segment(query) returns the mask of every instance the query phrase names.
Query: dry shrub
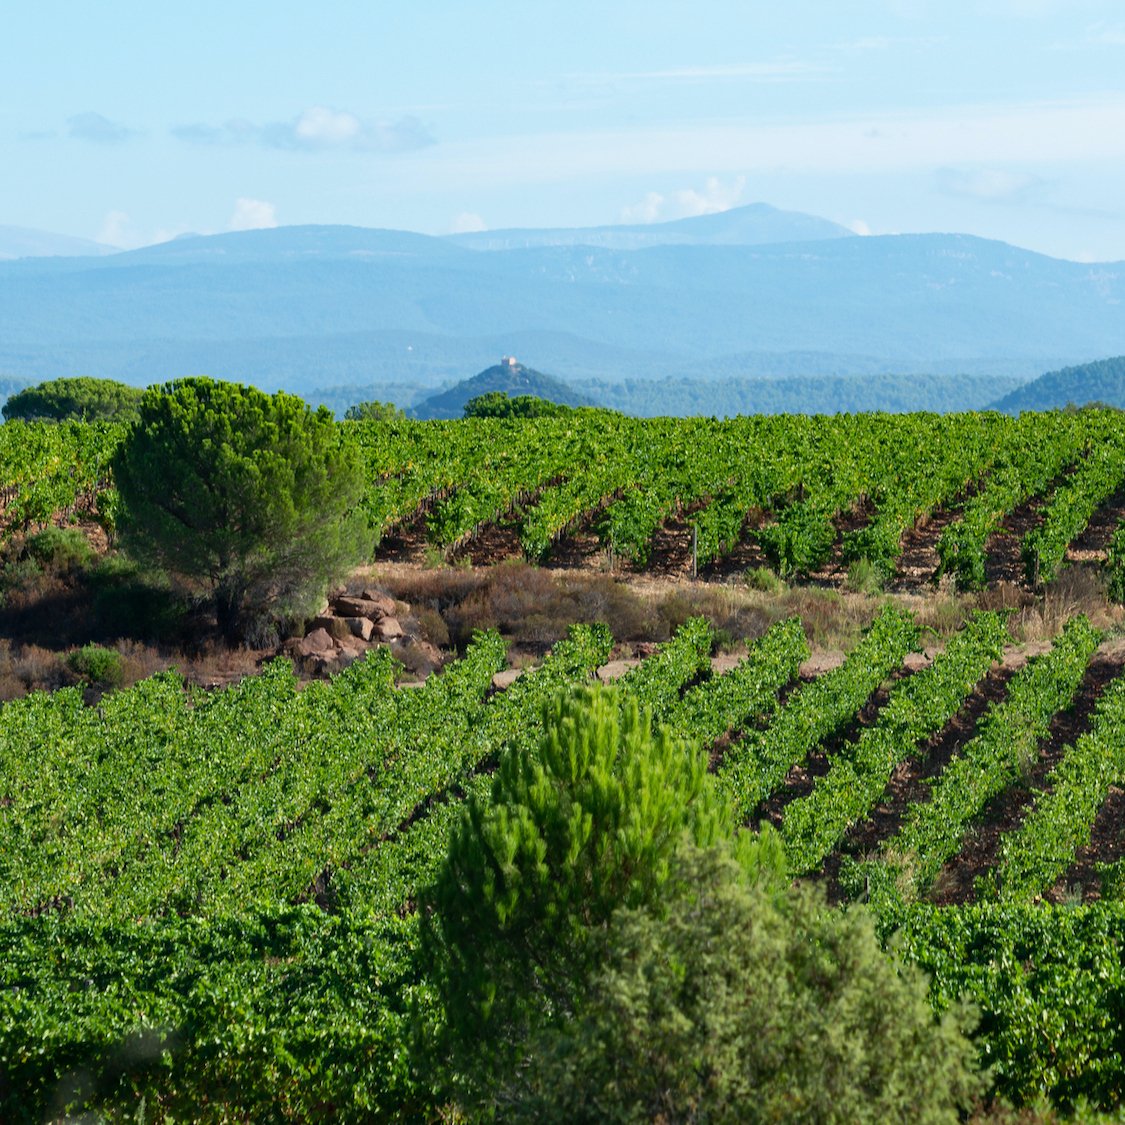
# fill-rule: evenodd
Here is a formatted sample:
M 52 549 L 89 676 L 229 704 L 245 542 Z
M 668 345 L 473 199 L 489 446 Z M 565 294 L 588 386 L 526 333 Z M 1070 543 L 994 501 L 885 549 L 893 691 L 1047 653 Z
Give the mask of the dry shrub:
M 9 640 L 0 640 L 0 681 L 4 682 L 0 695 L 6 699 L 16 698 L 32 691 L 52 691 L 76 682 L 76 677 L 71 674 L 59 654 L 36 645 L 12 645 Z
M 392 575 L 381 574 L 364 582 L 349 584 L 349 591 L 358 592 L 365 585 L 375 584 L 395 598 L 408 602 L 414 607 L 425 606 L 444 614 L 448 609 L 457 605 L 489 582 L 489 571 L 446 567 L 440 569 L 399 572 Z
M 659 606 L 659 613 L 667 624 L 669 635 L 690 618 L 703 615 L 711 622 L 715 630 L 719 647 L 726 648 L 737 642 L 755 639 L 763 634 L 775 618 L 760 604 L 730 587 L 703 585 L 674 590 Z
M 845 596 L 834 590 L 813 586 L 791 588 L 776 604 L 773 610 L 776 619 L 796 615 L 800 617 L 810 644 L 818 648 L 835 649 L 852 647 L 862 631 L 873 619 L 881 604 L 878 600 L 859 595 Z
M 26 694 L 26 688 L 23 682 L 13 672 L 0 673 L 0 702 L 7 702 L 21 697 Z
M 249 649 L 229 649 L 216 642 L 212 641 L 194 655 L 170 660 L 166 664 L 175 664 L 182 674 L 186 682 L 206 687 L 230 684 L 256 672 L 261 662 L 261 654 Z
M 572 623 L 605 623 L 617 639 L 662 640 L 668 635 L 667 627 L 651 603 L 630 589 L 627 583 L 606 575 L 558 575 L 517 561 L 490 568 L 484 581 L 444 614 L 451 638 L 461 647 L 468 641 L 475 629 L 496 628 L 520 644 L 545 649 L 563 637 Z
M 423 638 L 442 649 L 450 645 L 450 634 L 447 626 L 440 613 L 429 605 L 415 605 L 413 607 L 413 614 L 418 626 L 418 630 Z
M 113 646 L 121 656 L 124 676 L 123 681 L 126 687 L 166 669 L 171 665 L 179 663 L 177 659 L 152 646 L 131 640 L 119 640 Z
M 1058 635 L 1068 620 L 1079 613 L 1085 614 L 1095 627 L 1103 629 L 1121 624 L 1122 612 L 1108 603 L 1104 578 L 1100 571 L 1087 566 L 1068 566 L 1062 570 L 1054 582 L 1046 588 L 1042 598 L 1020 609 L 1011 622 L 1010 629 L 1016 639 L 1023 642 L 1050 640 Z

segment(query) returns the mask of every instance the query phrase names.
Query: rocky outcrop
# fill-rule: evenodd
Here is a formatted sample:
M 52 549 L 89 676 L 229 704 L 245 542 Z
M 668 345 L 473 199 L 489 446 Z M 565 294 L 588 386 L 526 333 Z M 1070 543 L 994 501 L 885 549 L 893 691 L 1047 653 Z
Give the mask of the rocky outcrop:
M 309 622 L 304 636 L 287 642 L 282 648 L 307 672 L 316 675 L 332 674 L 361 658 L 376 644 L 386 645 L 409 672 L 424 676 L 441 666 L 443 659 L 439 649 L 413 631 L 409 606 L 374 588 L 365 588 L 358 594 L 333 590 L 326 607 Z

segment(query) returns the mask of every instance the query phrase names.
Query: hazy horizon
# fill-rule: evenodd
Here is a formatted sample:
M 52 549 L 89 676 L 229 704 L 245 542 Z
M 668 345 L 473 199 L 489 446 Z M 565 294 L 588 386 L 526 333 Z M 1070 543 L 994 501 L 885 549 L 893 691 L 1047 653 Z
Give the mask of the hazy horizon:
M 204 1 L 187 10 L 118 0 L 111 11 L 49 0 L 9 12 L 2 77 L 0 223 L 131 248 L 194 233 L 306 224 L 345 224 L 438 234 L 485 229 L 584 227 L 671 220 L 758 201 L 836 221 L 858 233 L 961 232 L 1079 261 L 1125 260 L 1125 214 L 1119 201 L 1125 176 L 1125 12 L 1110 0 L 988 0 L 984 3 L 874 0 L 836 7 L 805 0 L 766 11 L 730 0 L 512 5 L 487 0 L 470 8 L 447 1 L 387 11 L 354 2 L 309 9 L 290 2 L 262 11 Z

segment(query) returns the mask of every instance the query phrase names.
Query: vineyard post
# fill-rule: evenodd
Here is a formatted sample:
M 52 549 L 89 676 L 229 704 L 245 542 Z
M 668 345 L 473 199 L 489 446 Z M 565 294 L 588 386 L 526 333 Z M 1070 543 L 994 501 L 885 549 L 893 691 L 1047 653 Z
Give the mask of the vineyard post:
M 692 527 L 692 579 L 698 578 L 698 527 L 693 522 Z

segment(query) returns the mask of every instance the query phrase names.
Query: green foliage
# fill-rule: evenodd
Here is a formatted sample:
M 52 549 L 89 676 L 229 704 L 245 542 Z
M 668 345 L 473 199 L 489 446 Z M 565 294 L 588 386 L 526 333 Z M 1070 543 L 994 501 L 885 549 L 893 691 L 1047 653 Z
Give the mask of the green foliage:
M 70 653 L 67 658 L 67 664 L 74 673 L 82 677 L 95 686 L 107 688 L 120 686 L 124 678 L 124 669 L 121 655 L 117 651 L 94 644 L 90 644 Z
M 1094 820 L 1110 788 L 1125 781 L 1125 677 L 1120 676 L 1109 685 L 1098 700 L 1089 730 L 1064 750 L 1064 755 L 1045 780 L 1048 791 L 1038 795 L 1034 807 L 1014 830 L 1002 838 L 997 865 L 978 880 L 978 894 L 997 894 L 1006 902 L 1031 897 L 1048 889 L 1070 867 L 1077 849 L 1089 842 Z
M 765 593 L 779 595 L 785 592 L 788 588 L 785 582 L 773 571 L 766 567 L 752 567 L 743 572 L 742 579 L 748 588 Z
M 810 504 L 801 503 L 785 508 L 774 523 L 766 525 L 757 534 L 758 541 L 771 564 L 783 579 L 815 569 L 828 557 L 837 534 L 827 514 Z
M 882 908 L 900 898 L 909 901 L 928 888 L 944 863 L 959 851 L 966 831 L 991 800 L 1015 782 L 1034 759 L 1055 715 L 1072 702 L 1101 636 L 1081 614 L 1070 620 L 1050 651 L 1034 658 L 1011 679 L 1004 699 L 993 704 L 978 724 L 977 732 L 936 779 L 930 801 L 910 804 L 901 830 L 883 846 L 883 860 L 844 866 L 840 879 L 858 893 L 865 891 Z
M 345 420 L 352 421 L 405 419 L 404 411 L 392 403 L 374 400 L 356 403 L 348 406 L 344 414 Z
M 325 408 L 313 413 L 299 398 L 280 392 L 272 397 L 249 387 L 194 377 L 149 390 L 141 402 L 139 419 L 114 459 L 114 471 L 123 508 L 120 521 L 123 546 L 137 558 L 160 566 L 188 587 L 205 590 L 213 600 L 220 631 L 237 640 L 258 620 L 297 617 L 312 611 L 330 583 L 363 557 L 371 542 L 360 508 L 364 480 L 358 451 Z
M 789 696 L 784 707 L 764 730 L 752 730 L 728 749 L 719 767 L 718 782 L 733 804 L 738 820 L 744 820 L 780 785 L 791 768 L 807 757 L 816 747 L 849 722 L 878 687 L 902 662 L 908 652 L 919 648 L 919 631 L 911 615 L 889 604 L 884 607 L 842 665 L 797 688 Z
M 808 890 L 781 896 L 748 886 L 742 869 L 720 849 L 689 849 L 678 853 L 659 913 L 628 906 L 613 914 L 604 942 L 605 958 L 593 976 L 585 1004 L 575 1019 L 538 1035 L 529 1048 L 525 1070 L 512 1075 L 500 1096 L 507 1118 L 530 1121 L 611 1122 L 695 1121 L 743 1123 L 808 1121 L 830 1123 L 902 1121 L 953 1122 L 984 1085 L 974 1070 L 973 1046 L 965 1036 L 973 1021 L 966 1009 L 954 1009 L 935 1021 L 921 972 L 898 965 L 880 950 L 870 918 L 861 912 L 831 912 Z
M 1125 604 L 1125 520 L 1120 520 L 1108 545 L 1105 563 L 1105 570 L 1107 581 L 1107 595 L 1110 600 L 1118 604 Z
M 0 921 L 0 1118 L 8 1125 L 37 1125 L 42 1121 L 81 1120 L 116 1122 L 268 1122 L 329 1120 L 357 1125 L 425 1120 L 434 1115 L 428 1092 L 411 1075 L 407 1051 L 410 1006 L 427 1002 L 416 959 L 416 927 L 412 918 L 358 926 L 309 906 L 262 911 L 244 909 L 235 917 L 205 921 L 172 916 L 147 923 L 77 920 L 51 915 Z
M 931 978 L 931 998 L 937 1012 L 951 1007 L 962 995 L 980 1009 L 981 1019 L 975 1038 L 982 1063 L 990 1067 L 990 1076 L 998 1093 L 1018 1104 L 1033 1103 L 1046 1096 L 1063 1109 L 1072 1109 L 1083 1101 L 1118 1113 L 1125 1094 L 1125 1031 L 1120 1014 L 1125 1010 L 1125 905 L 1116 902 L 1074 907 L 997 903 L 953 908 L 913 907 L 903 918 L 894 942 L 903 959 L 920 966 Z
M 1042 522 L 1026 535 L 1021 545 L 1021 554 L 1028 582 L 1032 584 L 1047 584 L 1053 580 L 1064 561 L 1068 545 L 1087 525 L 1092 515 L 1121 485 L 1125 477 L 1125 439 L 1116 420 L 1117 413 L 1094 412 L 1091 417 L 1095 432 L 1101 431 L 1103 440 L 1095 443 L 1075 472 L 1055 490 L 1044 512 Z
M 72 573 L 88 569 L 95 561 L 95 553 L 89 542 L 80 531 L 70 528 L 49 527 L 27 538 L 25 545 L 25 554 L 45 570 L 57 573 Z
M 527 418 L 552 417 L 573 414 L 574 408 L 529 394 L 510 396 L 506 391 L 488 391 L 471 399 L 464 406 L 464 418 Z
M 882 568 L 866 557 L 860 557 L 850 563 L 845 584 L 845 588 L 853 592 L 868 594 L 874 594 L 881 591 L 890 575 Z
M 447 859 L 423 902 L 424 961 L 432 967 L 454 1045 L 477 1073 L 510 1066 L 532 1028 L 570 1017 L 600 957 L 599 936 L 615 908 L 653 906 L 670 874 L 674 852 L 685 835 L 700 845 L 713 844 L 729 831 L 729 816 L 707 777 L 705 755 L 666 734 L 653 735 L 648 716 L 607 688 L 556 699 L 547 709 L 545 734 L 536 752 L 509 754 L 502 760 L 488 801 L 472 801 L 451 835 Z
M 1008 636 L 1002 615 L 978 612 L 928 666 L 896 685 L 874 725 L 864 728 L 852 744 L 834 756 L 828 773 L 816 779 L 812 792 L 788 804 L 782 828 L 793 874 L 798 875 L 814 871 L 854 824 L 867 816 L 883 792 L 897 764 L 919 748 L 927 738 L 937 733 L 956 713 L 994 661 L 1000 658 Z
M 55 379 L 22 390 L 8 398 L 3 407 L 4 420 L 41 420 L 58 421 L 70 419 L 131 421 L 135 416 L 144 391 L 113 380 L 84 377 Z

